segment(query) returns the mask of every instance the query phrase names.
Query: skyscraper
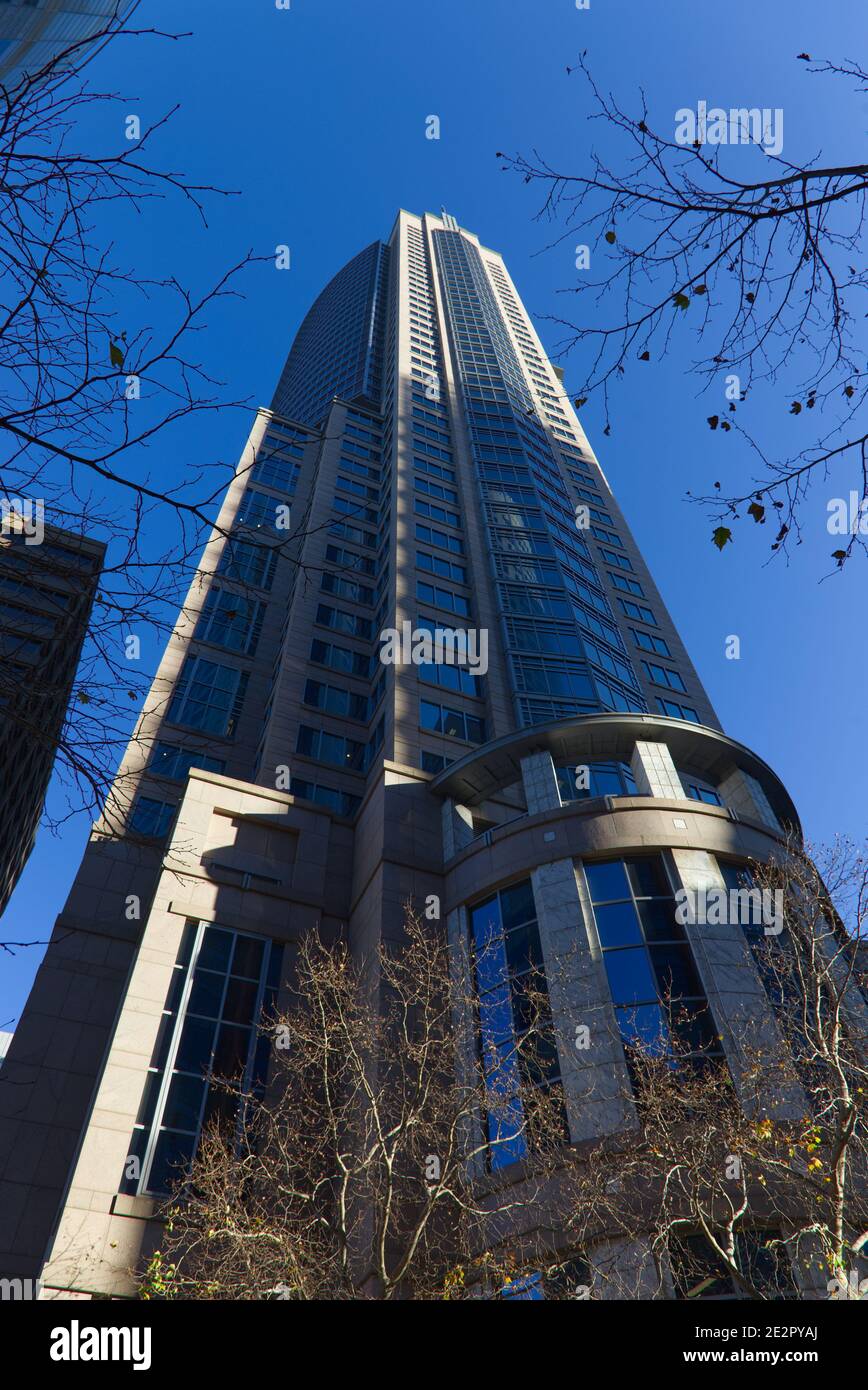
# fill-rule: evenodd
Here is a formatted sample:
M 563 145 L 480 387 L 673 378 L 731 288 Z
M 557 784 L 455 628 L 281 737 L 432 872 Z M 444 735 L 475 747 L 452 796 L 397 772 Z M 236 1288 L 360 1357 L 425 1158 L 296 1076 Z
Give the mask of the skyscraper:
M 8 83 L 25 71 L 33 73 L 71 46 L 101 33 L 116 12 L 131 8 L 132 0 L 0 0 L 0 82 Z
M 447 215 L 399 213 L 388 242 L 362 250 L 326 286 L 300 326 L 269 409 L 260 409 L 101 820 L 97 824 L 3 1069 L 23 1084 L 0 1092 L 0 1273 L 42 1279 L 53 1296 L 130 1290 L 130 1270 L 149 1241 L 154 1204 L 219 1103 L 208 1077 L 232 1069 L 248 1082 L 268 1065 L 255 1025 L 264 1003 L 278 993 L 296 942 L 309 931 L 347 938 L 358 955 L 400 935 L 406 899 L 435 901 L 455 949 L 485 919 L 548 965 L 567 934 L 575 946 L 571 978 L 551 984 L 558 1059 L 545 1084 L 561 1086 L 573 1139 L 603 1134 L 622 1119 L 630 1037 L 659 1021 L 665 973 L 676 971 L 698 1049 L 728 1051 L 736 1019 L 770 1010 L 748 940 L 738 926 L 676 930 L 670 905 L 678 887 L 724 886 L 741 861 L 765 858 L 799 822 L 787 791 L 761 758 L 724 734 L 576 415 L 500 257 Z M 605 1042 L 586 1055 L 571 1046 L 569 1021 L 578 1009 L 599 1022 Z
M 32 850 L 96 590 L 104 552 L 102 544 L 38 522 L 31 535 L 24 532 L 25 519 L 6 498 L 0 534 L 0 760 L 5 772 L 0 787 L 0 915 L 5 907 Z

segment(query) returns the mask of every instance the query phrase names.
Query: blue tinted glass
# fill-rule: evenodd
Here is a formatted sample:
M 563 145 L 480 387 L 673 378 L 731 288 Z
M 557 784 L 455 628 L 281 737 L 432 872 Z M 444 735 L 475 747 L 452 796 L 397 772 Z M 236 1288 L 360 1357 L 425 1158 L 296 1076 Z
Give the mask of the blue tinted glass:
M 523 1122 L 523 1114 L 520 1100 L 516 1095 L 487 1114 L 487 1127 L 489 1143 L 489 1159 L 491 1168 L 497 1170 L 515 1163 L 526 1157 L 528 1151 L 526 1141 L 522 1132 Z
M 657 989 L 645 948 L 628 948 L 606 952 L 604 959 L 613 1000 L 617 1004 L 633 1004 L 657 1001 Z
M 620 774 L 613 771 L 597 769 L 591 769 L 591 784 L 594 795 L 621 795 L 623 790 Z
M 505 945 L 508 965 L 511 972 L 519 973 L 532 968 L 541 968 L 543 963 L 538 929 L 535 923 L 530 923 L 507 934 L 505 938 Z
M 642 943 L 642 937 L 633 904 L 630 901 L 595 907 L 595 918 L 602 947 L 624 946 Z
M 675 907 L 672 900 L 662 899 L 644 899 L 637 904 L 646 939 L 652 941 L 683 939 L 684 931 L 675 918 Z
M 473 908 L 471 915 L 471 922 L 474 940 L 480 951 L 484 950 L 492 938 L 499 936 L 501 932 L 500 906 L 496 896 Z
M 531 883 L 528 878 L 522 882 L 502 891 L 500 895 L 504 930 L 508 931 L 512 927 L 536 918 L 536 913 Z
M 671 891 L 669 887 L 661 861 L 658 855 L 627 860 L 626 865 L 627 871 L 632 888 L 637 897 L 669 895 Z
M 655 946 L 651 948 L 651 954 L 658 980 L 662 997 L 670 997 L 674 1000 L 684 997 L 694 997 L 703 995 L 703 990 L 688 946 Z
M 621 861 L 607 861 L 609 862 L 585 864 L 585 870 L 592 901 L 601 902 L 628 898 L 630 895 L 624 867 Z
M 662 1012 L 658 1005 L 648 1004 L 632 1008 L 619 1008 L 616 1012 L 622 1040 L 627 1047 L 639 1045 L 653 1052 L 663 1053 L 668 1045 L 668 1035 Z

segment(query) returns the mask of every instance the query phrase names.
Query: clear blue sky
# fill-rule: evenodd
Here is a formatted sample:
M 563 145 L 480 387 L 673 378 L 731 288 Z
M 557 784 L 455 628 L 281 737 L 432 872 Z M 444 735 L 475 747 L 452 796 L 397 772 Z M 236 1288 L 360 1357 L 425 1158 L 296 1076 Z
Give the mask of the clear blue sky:
M 591 0 L 590 11 L 577 11 L 573 0 L 366 0 L 295 0 L 286 12 L 270 0 L 143 0 L 138 22 L 193 31 L 183 42 L 131 41 L 109 48 L 92 71 L 98 84 L 130 95 L 123 108 L 149 120 L 182 103 L 161 148 L 163 160 L 196 179 L 238 189 L 241 195 L 215 206 L 207 233 L 177 207 L 152 205 L 115 232 L 126 259 L 146 276 L 170 273 L 201 288 L 238 255 L 291 245 L 292 270 L 255 269 L 246 280 L 246 296 L 216 310 L 200 351 L 232 395 L 266 403 L 299 320 L 324 282 L 358 249 L 389 232 L 397 208 L 449 211 L 504 255 L 530 313 L 539 316 L 564 309 L 554 291 L 575 278 L 571 240 L 554 253 L 537 256 L 548 235 L 533 219 L 539 195 L 499 168 L 494 152 L 538 149 L 555 162 L 579 170 L 593 145 L 606 152 L 606 130 L 588 119 L 586 92 L 565 70 L 585 47 L 597 80 L 628 104 L 644 84 L 653 118 L 669 127 L 676 109 L 706 98 L 710 105 L 784 107 L 788 158 L 824 152 L 845 160 L 861 158 L 868 121 L 868 98 L 808 76 L 796 53 L 855 58 L 858 6 L 838 0 L 733 0 L 717 7 L 680 0 Z M 709 545 L 709 522 L 684 497 L 716 477 L 722 439 L 709 433 L 695 383 L 671 361 L 638 369 L 621 390 L 612 436 L 604 440 L 594 402 L 582 419 L 725 727 L 766 759 L 789 786 L 811 840 L 864 834 L 865 744 L 858 735 L 866 691 L 865 562 L 857 558 L 844 574 L 819 584 L 830 548 L 824 505 L 835 486 L 817 492 L 803 545 L 790 565 L 764 567 L 767 533 L 745 534 L 721 556 Z M 89 827 L 80 817 L 57 838 L 44 829 L 2 922 L 3 939 L 47 937 L 74 876 Z M 155 477 L 168 481 L 197 461 L 235 460 L 247 432 L 241 416 L 228 416 L 165 436 L 148 461 Z M 0 958 L 0 1028 L 18 1017 L 41 953 L 35 948 Z M 120 111 L 93 121 L 92 140 L 117 149 L 123 134 Z M 724 639 L 741 636 L 741 661 L 724 659 Z M 425 140 L 425 117 L 441 117 L 440 141 Z M 544 342 L 551 347 L 558 334 L 537 320 Z M 567 364 L 567 386 L 579 379 L 578 364 Z M 789 420 L 773 422 L 785 442 Z

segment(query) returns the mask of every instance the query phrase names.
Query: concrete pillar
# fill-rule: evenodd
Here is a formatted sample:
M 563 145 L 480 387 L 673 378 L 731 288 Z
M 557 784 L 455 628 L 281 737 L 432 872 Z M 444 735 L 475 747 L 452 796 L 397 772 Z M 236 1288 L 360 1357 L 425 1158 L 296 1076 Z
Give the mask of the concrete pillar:
M 631 1087 L 602 959 L 589 935 L 590 905 L 583 907 L 575 866 L 571 860 L 563 860 L 537 867 L 531 875 L 549 994 L 555 1025 L 565 1100 L 573 1142 L 594 1138 L 635 1123 Z
M 719 793 L 725 805 L 744 817 L 761 823 L 781 833 L 783 829 L 774 813 L 761 785 L 754 777 L 736 767 L 719 786 Z
M 521 759 L 522 777 L 529 815 L 544 811 L 559 808 L 562 804 L 552 757 L 548 750 L 528 755 Z
M 631 760 L 631 768 L 639 795 L 684 800 L 686 796 L 667 745 L 662 742 L 637 741 Z
M 450 981 L 452 996 L 452 1023 L 456 1046 L 456 1066 L 459 1084 L 469 1092 L 476 1089 L 477 1040 L 474 1007 L 475 992 L 469 935 L 468 911 L 463 905 L 447 915 Z M 486 1173 L 485 1135 L 484 1121 L 481 1105 L 475 1104 L 467 1107 L 467 1112 L 463 1117 L 460 1140 L 464 1152 L 470 1155 L 469 1169 L 472 1176 L 481 1177 Z
M 745 1091 L 744 1075 L 751 1065 L 750 1051 L 758 1048 L 769 1061 L 784 1057 L 784 1043 L 742 926 L 736 921 L 725 920 L 719 923 L 686 923 L 684 928 L 727 1058 L 737 1089 Z M 671 851 L 681 886 L 691 892 L 726 888 L 715 858 L 706 851 L 676 848 Z M 782 1118 L 796 1116 L 804 1112 L 805 1098 L 801 1088 L 795 1084 L 777 1097 L 776 1111 Z
M 590 1252 L 594 1297 L 603 1300 L 647 1300 L 663 1297 L 657 1265 L 648 1240 L 641 1239 L 606 1241 Z
M 449 798 L 442 805 L 443 856 L 445 861 L 449 861 L 472 841 L 474 834 L 471 810 Z

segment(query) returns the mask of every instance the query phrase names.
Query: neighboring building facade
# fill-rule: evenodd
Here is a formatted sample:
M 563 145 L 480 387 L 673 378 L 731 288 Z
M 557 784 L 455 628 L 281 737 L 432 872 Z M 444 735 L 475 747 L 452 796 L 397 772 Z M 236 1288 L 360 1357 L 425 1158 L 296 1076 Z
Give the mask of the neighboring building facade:
M 548 967 L 572 944 L 571 977 L 550 971 L 560 1084 L 574 1140 L 604 1133 L 620 1121 L 637 990 L 648 1029 L 661 1005 L 660 945 L 681 964 L 699 1035 L 710 1017 L 736 1078 L 743 1021 L 774 1027 L 749 945 L 738 927 L 692 928 L 662 944 L 642 924 L 680 886 L 724 886 L 733 864 L 774 853 L 799 820 L 785 788 L 758 756 L 725 735 L 501 258 L 448 217 L 400 212 L 388 243 L 375 243 L 338 273 L 304 318 L 269 410 L 260 410 L 106 807 L 89 844 L 5 1064 L 28 1087 L 0 1088 L 0 1275 L 43 1278 L 47 1297 L 132 1291 L 131 1270 L 155 1238 L 154 1203 L 177 1162 L 189 1157 L 216 1102 L 207 1075 L 233 1065 L 250 1081 L 267 1063 L 254 1029 L 264 1001 L 275 997 L 297 941 L 310 930 L 348 939 L 357 955 L 401 935 L 404 902 L 436 896 L 456 949 L 483 917 L 523 931 Z M 411 638 L 464 629 L 468 662 L 403 660 L 404 623 Z M 631 963 L 606 936 L 606 908 L 635 920 Z M 598 1027 L 601 1043 L 587 1053 L 571 1046 L 575 1016 Z M 391 629 L 391 660 L 380 659 L 381 635 Z
M 46 528 L 42 540 L 14 528 L 14 513 L 10 512 L 0 530 L 0 764 L 5 769 L 0 788 L 0 911 L 1 915 L 32 850 L 81 651 L 105 551 L 101 544 L 56 528 Z
M 24 72 L 34 73 L 71 45 L 100 33 L 116 11 L 131 8 L 124 0 L 0 0 L 0 83 L 8 84 Z

